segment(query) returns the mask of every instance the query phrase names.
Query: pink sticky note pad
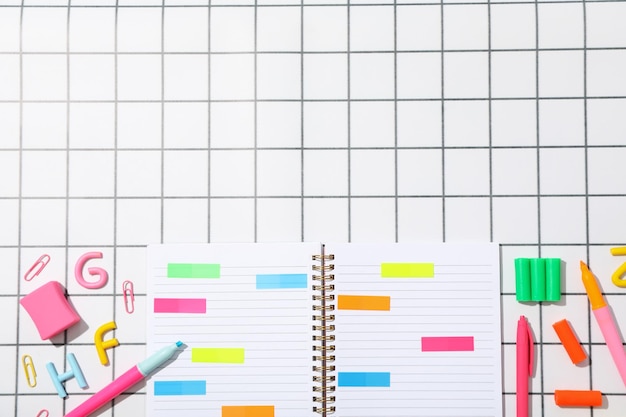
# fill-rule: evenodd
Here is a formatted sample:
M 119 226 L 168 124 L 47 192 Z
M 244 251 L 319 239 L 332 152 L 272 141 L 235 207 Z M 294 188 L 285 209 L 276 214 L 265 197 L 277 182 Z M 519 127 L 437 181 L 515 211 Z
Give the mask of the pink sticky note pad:
M 51 281 L 40 287 L 21 299 L 20 303 L 27 311 L 36 326 L 42 340 L 46 340 L 62 332 L 80 321 L 80 317 L 69 303 L 65 296 L 65 291 L 63 286 L 59 282 Z

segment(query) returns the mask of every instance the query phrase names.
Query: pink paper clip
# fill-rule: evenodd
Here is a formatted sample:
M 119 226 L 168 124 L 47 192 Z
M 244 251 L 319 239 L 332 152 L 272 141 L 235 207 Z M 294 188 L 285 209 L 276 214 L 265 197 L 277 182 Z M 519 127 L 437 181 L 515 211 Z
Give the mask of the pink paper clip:
M 30 281 L 39 275 L 45 267 L 49 262 L 51 258 L 48 254 L 44 254 L 31 266 L 24 276 L 25 281 Z
M 36 417 L 49 417 L 49 411 L 46 409 L 42 409 L 37 415 Z
M 122 286 L 125 309 L 128 314 L 132 314 L 134 311 L 134 284 L 129 280 L 124 281 Z

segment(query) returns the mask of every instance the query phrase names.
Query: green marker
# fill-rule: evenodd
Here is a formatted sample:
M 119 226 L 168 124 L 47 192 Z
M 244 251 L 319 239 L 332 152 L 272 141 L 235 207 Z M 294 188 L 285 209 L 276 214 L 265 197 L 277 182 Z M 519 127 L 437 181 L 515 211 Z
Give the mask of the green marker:
M 545 259 L 541 258 L 531 258 L 530 261 L 531 285 L 531 301 L 546 301 L 546 264 Z
M 546 274 L 546 294 L 545 301 L 559 301 L 561 298 L 561 258 L 545 258 Z
M 516 301 L 524 302 L 531 301 L 531 287 L 530 264 L 530 260 L 527 258 L 516 258 L 514 262 L 515 262 L 516 293 Z

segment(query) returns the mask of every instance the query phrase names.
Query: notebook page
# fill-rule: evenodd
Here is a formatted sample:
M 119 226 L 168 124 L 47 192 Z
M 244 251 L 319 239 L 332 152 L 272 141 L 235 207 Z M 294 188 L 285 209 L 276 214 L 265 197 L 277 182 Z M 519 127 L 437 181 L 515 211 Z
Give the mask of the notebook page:
M 499 249 L 495 244 L 466 245 L 460 244 L 435 244 L 423 245 L 401 244 L 328 244 L 325 253 L 334 254 L 336 338 L 336 408 L 340 417 L 364 417 L 469 416 L 502 417 L 501 378 Z
M 154 417 L 176 416 L 181 417 L 224 417 L 246 415 L 285 417 L 311 416 L 312 412 L 311 297 L 312 255 L 320 251 L 320 244 L 207 244 L 201 245 L 153 245 L 148 247 L 148 307 L 147 350 L 151 352 L 181 339 L 187 346 L 176 359 L 149 379 L 147 389 L 147 415 Z

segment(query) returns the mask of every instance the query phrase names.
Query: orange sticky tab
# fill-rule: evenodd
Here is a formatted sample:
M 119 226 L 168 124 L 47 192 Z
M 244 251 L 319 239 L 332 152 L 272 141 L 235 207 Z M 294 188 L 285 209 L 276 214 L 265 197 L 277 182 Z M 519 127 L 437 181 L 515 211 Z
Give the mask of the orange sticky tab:
M 338 295 L 337 309 L 342 310 L 371 310 L 390 311 L 390 296 L 368 296 L 346 295 Z
M 274 406 L 222 406 L 222 412 L 221 417 L 274 417 Z
M 563 407 L 585 407 L 602 406 L 602 394 L 600 391 L 592 390 L 555 390 L 554 397 L 556 405 Z
M 571 360 L 575 365 L 585 360 L 587 357 L 586 353 L 583 349 L 576 335 L 567 320 L 564 319 L 553 324 L 553 327 L 556 332 L 558 337 L 568 354 Z

